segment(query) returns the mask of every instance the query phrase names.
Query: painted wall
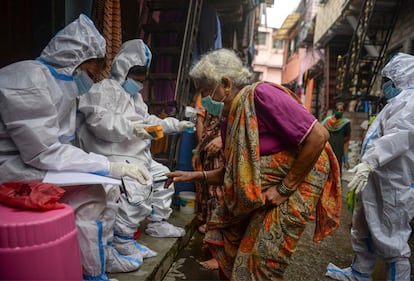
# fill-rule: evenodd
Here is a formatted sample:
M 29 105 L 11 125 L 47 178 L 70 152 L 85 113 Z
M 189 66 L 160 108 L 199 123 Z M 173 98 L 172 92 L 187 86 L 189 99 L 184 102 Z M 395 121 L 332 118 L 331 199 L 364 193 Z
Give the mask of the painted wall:
M 276 33 L 277 29 L 271 28 L 269 27 L 259 26 L 259 32 L 263 32 L 266 33 L 266 44 L 262 45 L 256 44 L 255 48 L 257 52 L 254 58 L 252 65 L 254 71 L 260 73 L 260 79 L 280 84 L 281 82 L 283 63 L 283 49 L 277 49 L 273 48 L 273 40 L 272 36 Z
M 282 75 L 282 84 L 286 84 L 291 82 L 295 80 L 296 82 L 299 75 L 301 66 L 300 55 L 298 51 L 288 58 L 288 59 Z
M 317 44 L 323 35 L 324 36 L 327 31 L 333 24 L 338 18 L 342 16 L 342 7 L 351 0 L 327 0 L 325 4 L 321 4 L 318 10 L 316 20 L 314 39 L 314 44 Z

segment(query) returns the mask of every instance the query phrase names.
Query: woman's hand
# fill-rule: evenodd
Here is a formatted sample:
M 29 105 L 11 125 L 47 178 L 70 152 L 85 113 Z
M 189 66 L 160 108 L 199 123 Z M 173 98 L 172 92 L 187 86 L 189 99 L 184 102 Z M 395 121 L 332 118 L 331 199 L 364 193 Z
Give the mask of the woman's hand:
M 205 147 L 205 152 L 206 150 L 208 154 L 214 154 L 221 150 L 223 146 L 221 136 L 219 135 L 216 137 L 208 143 Z
M 277 191 L 276 186 L 272 186 L 265 190 L 264 193 L 266 197 L 265 205 L 277 206 L 280 205 L 288 199 L 288 197 L 287 196 L 283 196 Z
M 199 154 L 193 154 L 192 159 L 192 167 L 194 171 L 198 171 L 201 170 L 202 166 L 200 156 Z
M 168 173 L 165 174 L 168 178 L 164 186 L 164 188 L 166 188 L 173 183 L 178 182 L 190 182 L 194 181 L 199 180 L 201 172 L 186 171 L 182 171 L 179 170 L 175 171 Z

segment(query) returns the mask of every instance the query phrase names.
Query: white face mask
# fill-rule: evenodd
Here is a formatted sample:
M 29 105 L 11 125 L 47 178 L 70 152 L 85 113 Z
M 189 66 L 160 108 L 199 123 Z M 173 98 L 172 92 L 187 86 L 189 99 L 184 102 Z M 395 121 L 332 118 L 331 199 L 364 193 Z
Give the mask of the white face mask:
M 73 75 L 74 82 L 76 83 L 78 90 L 78 95 L 80 96 L 88 92 L 93 85 L 94 83 L 93 81 L 85 71 L 79 70 Z
M 142 83 L 131 78 L 127 78 L 127 79 L 123 84 L 122 86 L 126 92 L 132 96 L 134 96 L 143 89 L 143 83 Z

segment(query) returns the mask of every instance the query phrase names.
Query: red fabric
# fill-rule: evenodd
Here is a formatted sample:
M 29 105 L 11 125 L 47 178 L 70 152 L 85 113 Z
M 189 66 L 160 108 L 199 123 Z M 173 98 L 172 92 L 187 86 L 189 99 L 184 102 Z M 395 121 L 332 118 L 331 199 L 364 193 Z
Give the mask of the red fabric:
M 40 210 L 48 210 L 64 208 L 64 204 L 57 202 L 64 194 L 65 190 L 53 184 L 38 182 L 8 182 L 0 184 L 0 203 L 14 207 L 23 209 Z
M 138 227 L 136 232 L 135 233 L 133 238 L 135 239 L 133 240 L 138 240 L 140 238 L 141 234 L 140 227 Z

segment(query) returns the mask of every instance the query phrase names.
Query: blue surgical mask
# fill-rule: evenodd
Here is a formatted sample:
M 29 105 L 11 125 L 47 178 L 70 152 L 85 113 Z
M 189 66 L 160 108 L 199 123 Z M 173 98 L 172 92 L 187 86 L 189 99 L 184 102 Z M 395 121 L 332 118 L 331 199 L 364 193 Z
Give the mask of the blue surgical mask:
M 79 70 L 73 75 L 73 79 L 77 86 L 78 90 L 78 95 L 80 96 L 88 92 L 93 85 L 94 83 L 93 81 L 86 72 Z
M 401 90 L 395 87 L 392 81 L 393 80 L 390 80 L 384 83 L 382 88 L 383 92 L 383 96 L 388 100 L 397 96 L 401 91 Z
M 211 115 L 221 117 L 224 106 L 224 102 L 225 97 L 223 97 L 222 101 L 214 101 L 210 95 L 209 96 L 203 97 L 201 100 L 202 106 L 206 109 L 207 113 L 208 111 Z M 214 91 L 213 94 L 215 91 L 214 89 Z
M 127 79 L 123 84 L 122 86 L 126 92 L 132 96 L 134 96 L 143 89 L 143 83 L 142 83 L 131 78 L 127 78 Z

